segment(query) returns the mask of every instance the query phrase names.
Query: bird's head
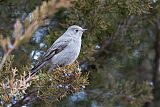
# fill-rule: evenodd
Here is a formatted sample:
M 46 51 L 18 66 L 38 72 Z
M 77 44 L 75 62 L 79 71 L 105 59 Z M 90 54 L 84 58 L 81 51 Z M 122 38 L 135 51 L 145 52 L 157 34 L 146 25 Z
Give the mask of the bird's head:
M 79 26 L 75 25 L 73 25 L 69 27 L 66 32 L 68 35 L 76 38 L 82 37 L 83 32 L 87 30 L 88 29 L 84 29 Z

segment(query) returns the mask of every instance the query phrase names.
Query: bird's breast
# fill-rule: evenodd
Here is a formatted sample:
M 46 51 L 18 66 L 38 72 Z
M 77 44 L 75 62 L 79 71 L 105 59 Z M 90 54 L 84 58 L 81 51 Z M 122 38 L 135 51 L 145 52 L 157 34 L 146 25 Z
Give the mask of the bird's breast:
M 81 46 L 81 41 L 75 41 L 73 40 L 68 46 L 68 50 L 69 48 L 68 52 L 70 55 L 76 58 L 77 58 L 80 52 Z
M 67 61 L 68 59 L 67 64 L 67 65 L 73 63 L 78 57 L 80 52 L 81 46 L 81 42 L 77 41 L 74 42 L 74 41 L 69 45 L 70 51 L 69 49 L 67 53 L 69 54 L 67 55 L 66 56 Z

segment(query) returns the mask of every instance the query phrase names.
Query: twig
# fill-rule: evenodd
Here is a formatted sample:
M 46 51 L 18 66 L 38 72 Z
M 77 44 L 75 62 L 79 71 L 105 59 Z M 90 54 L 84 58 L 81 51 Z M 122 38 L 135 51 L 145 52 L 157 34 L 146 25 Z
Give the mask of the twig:
M 29 16 L 25 19 L 24 24 L 26 24 L 25 28 L 24 29 L 25 31 L 23 35 L 22 32 L 22 28 L 23 28 L 21 23 L 20 20 L 17 20 L 15 24 L 14 33 L 13 32 L 15 39 L 15 43 L 14 41 L 13 45 L 11 44 L 9 39 L 3 39 L 1 38 L 0 44 L 1 44 L 5 52 L 5 53 L 0 64 L 0 70 L 2 69 L 4 64 L 6 60 L 13 50 L 17 48 L 17 46 L 18 48 L 20 44 L 23 40 L 23 43 L 27 41 L 31 38 L 33 33 L 35 32 L 37 28 L 44 24 L 45 22 L 46 17 L 48 17 L 53 16 L 58 9 L 63 7 L 67 8 L 71 6 L 71 1 L 74 1 L 72 0 L 58 0 L 60 1 L 55 0 L 51 0 L 47 2 L 45 0 L 40 7 L 37 7 L 31 14 L 32 18 L 31 20 L 33 21 L 30 21 Z M 6 43 L 4 47 L 4 42 Z M 11 46 L 9 45 L 12 45 L 10 49 L 9 46 L 10 47 Z M 9 48 L 7 49 L 5 48 Z

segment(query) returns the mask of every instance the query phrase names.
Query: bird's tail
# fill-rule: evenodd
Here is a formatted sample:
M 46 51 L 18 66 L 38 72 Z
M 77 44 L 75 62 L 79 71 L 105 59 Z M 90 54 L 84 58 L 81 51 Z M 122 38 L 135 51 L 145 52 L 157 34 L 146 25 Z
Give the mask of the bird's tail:
M 31 69 L 31 73 L 25 76 L 25 79 L 29 79 L 27 78 L 35 76 L 38 72 L 46 63 L 47 62 L 45 62 L 41 63 L 36 64 L 36 66 L 35 67 Z

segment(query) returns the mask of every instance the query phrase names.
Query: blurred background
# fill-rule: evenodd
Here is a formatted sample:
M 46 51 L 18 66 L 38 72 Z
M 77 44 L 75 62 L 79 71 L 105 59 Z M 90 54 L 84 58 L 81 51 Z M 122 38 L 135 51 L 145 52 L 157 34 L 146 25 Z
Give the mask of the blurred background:
M 20 69 L 26 65 L 34 64 L 38 59 L 65 30 L 71 25 L 75 24 L 88 29 L 83 36 L 83 43 L 80 55 L 78 59 L 82 72 L 89 73 L 89 85 L 82 91 L 68 96 L 59 101 L 52 104 L 50 106 L 55 107 L 151 107 L 160 107 L 160 0 L 75 0 L 72 7 L 68 8 L 69 9 L 62 8 L 52 17 L 48 23 L 38 28 L 29 42 L 20 46 L 13 52 L 14 56 L 14 65 Z M 12 35 L 16 19 L 18 18 L 23 22 L 26 17 L 38 6 L 40 6 L 43 0 L 0 0 L 0 32 L 6 37 Z M 40 100 L 39 102 L 35 102 L 29 106 L 38 107 L 48 107 L 49 105 Z M 3 49 L 0 47 L 0 56 L 3 57 Z

